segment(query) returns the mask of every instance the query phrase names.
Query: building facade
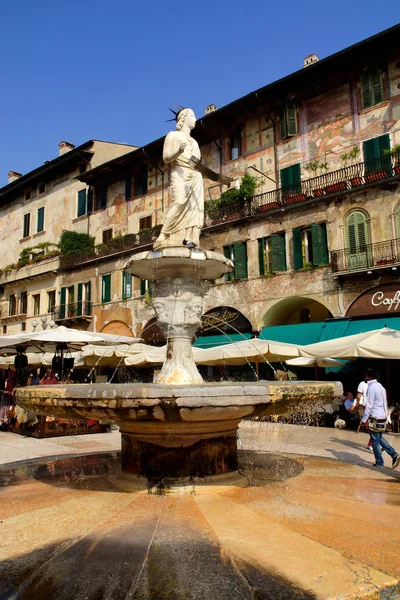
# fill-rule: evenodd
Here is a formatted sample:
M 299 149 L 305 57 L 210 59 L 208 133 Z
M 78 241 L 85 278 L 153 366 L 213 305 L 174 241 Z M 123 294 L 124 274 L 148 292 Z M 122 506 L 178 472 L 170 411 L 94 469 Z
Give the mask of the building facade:
M 347 318 L 395 315 L 400 306 L 395 297 L 400 284 L 400 92 L 400 29 L 399 25 L 325 59 L 308 58 L 303 69 L 218 109 L 210 105 L 192 133 L 200 145 L 204 163 L 214 170 L 235 178 L 248 174 L 257 177 L 256 194 L 221 200 L 222 187 L 206 179 L 204 183 L 207 211 L 201 242 L 202 248 L 220 251 L 234 260 L 235 270 L 231 276 L 210 283 L 202 334 L 239 331 L 246 334 L 289 325 L 328 324 L 343 328 Z M 154 313 L 151 306 L 151 284 L 122 273 L 128 254 L 150 249 L 171 201 L 168 170 L 162 161 L 162 138 L 143 147 L 127 151 L 109 161 L 91 162 L 90 169 L 75 167 L 74 194 L 78 194 L 76 201 L 65 195 L 62 213 L 69 216 L 62 228 L 94 236 L 96 245 L 87 252 L 52 258 L 2 274 L 0 284 L 3 288 L 1 321 L 9 333 L 18 329 L 15 318 L 25 306 L 27 318 L 54 315 L 56 322 L 114 333 L 141 335 L 150 342 L 160 335 L 154 324 Z M 0 218 L 25 227 L 41 228 L 40 201 L 31 199 L 31 217 L 25 221 L 27 199 L 20 197 L 14 208 L 5 209 Z M 43 240 L 57 243 L 61 223 L 51 223 L 49 229 Z M 55 291 L 44 312 L 36 306 L 39 289 L 41 295 Z M 25 237 L 13 241 L 6 258 L 12 263 Z M 321 338 L 296 339 L 304 343 Z

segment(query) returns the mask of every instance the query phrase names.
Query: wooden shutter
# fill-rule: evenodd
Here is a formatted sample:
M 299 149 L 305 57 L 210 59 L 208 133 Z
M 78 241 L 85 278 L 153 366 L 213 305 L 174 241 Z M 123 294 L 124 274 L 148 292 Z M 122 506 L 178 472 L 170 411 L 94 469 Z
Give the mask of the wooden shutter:
M 300 193 L 301 189 L 300 183 L 301 181 L 301 175 L 300 162 L 289 167 L 280 170 L 281 182 L 281 187 L 291 192 Z
M 130 200 L 130 199 L 132 195 L 132 180 L 131 176 L 127 176 L 125 180 L 125 200 Z
M 89 281 L 85 284 L 86 286 L 86 296 L 84 305 L 83 310 L 83 314 L 87 315 L 91 314 L 91 281 Z
M 312 224 L 311 228 L 312 230 L 312 241 L 313 263 L 315 265 L 325 265 L 329 263 L 328 257 L 327 238 L 326 231 L 326 227 L 322 225 L 318 224 Z
M 230 260 L 232 260 L 232 246 L 226 246 L 223 248 L 224 254 L 224 256 Z M 225 279 L 228 281 L 232 280 L 233 275 L 234 274 L 230 272 L 225 274 Z
M 45 211 L 44 207 L 42 207 L 38 209 L 37 218 L 37 231 L 38 233 L 43 231 L 44 229 L 44 211 Z
M 264 274 L 265 276 L 265 238 L 259 238 L 258 241 L 258 245 L 259 265 L 259 274 L 263 276 Z
M 280 139 L 282 140 L 286 138 L 288 134 L 287 130 L 286 111 L 286 107 L 285 105 L 281 107 L 280 114 L 279 124 L 280 134 Z
M 234 274 L 236 279 L 244 279 L 248 277 L 247 256 L 247 244 L 245 243 L 239 242 L 234 244 Z
M 23 236 L 24 238 L 29 236 L 30 234 L 30 213 L 28 213 L 24 215 L 23 224 Z
M 126 299 L 132 297 L 132 275 L 127 273 L 123 273 L 122 276 L 122 297 Z
M 390 150 L 390 139 L 388 134 L 381 136 L 364 142 L 363 147 L 365 166 L 365 172 L 368 174 L 383 168 L 390 169 L 391 164 L 390 159 L 385 156 L 385 150 Z
M 59 316 L 61 319 L 65 318 L 66 298 L 66 288 L 64 287 L 63 286 L 60 290 L 60 303 Z
M 82 283 L 78 283 L 77 304 L 77 310 L 76 312 L 77 316 L 82 316 L 83 312 L 82 308 L 83 292 L 83 285 Z
M 141 296 L 144 296 L 146 292 L 146 280 L 144 280 L 140 279 L 140 292 Z
M 272 263 L 272 271 L 286 271 L 286 255 L 285 234 L 272 234 L 271 237 Z
M 351 254 L 355 254 L 360 251 L 365 251 L 368 240 L 368 234 L 367 229 L 366 216 L 363 212 L 355 210 L 348 215 L 346 222 L 346 233 L 347 243 Z
M 78 191 L 78 202 L 77 215 L 78 217 L 82 216 L 86 214 L 86 189 L 85 189 Z
M 369 72 L 369 81 L 372 99 L 373 99 L 373 104 L 377 104 L 383 102 L 384 98 L 383 93 L 382 78 L 381 73 L 378 69 L 374 69 Z
M 300 229 L 294 228 L 292 230 L 293 246 L 294 268 L 297 270 L 303 268 L 302 240 L 302 233 Z
M 360 84 L 361 92 L 361 104 L 362 108 L 366 108 L 371 107 L 373 103 L 371 91 L 370 87 L 370 83 L 369 70 L 365 70 L 361 78 Z
M 103 275 L 102 280 L 102 301 L 103 303 L 110 302 L 111 298 L 111 274 L 106 274 L 108 275 Z
M 379 169 L 385 169 L 391 174 L 392 169 L 391 168 L 391 157 L 385 153 L 386 150 L 390 150 L 390 138 L 388 134 L 376 138 L 377 151 L 379 159 Z
M 288 103 L 286 106 L 287 131 L 287 136 L 292 136 L 297 135 L 297 111 L 296 106 L 292 103 Z
M 87 213 L 90 214 L 93 212 L 93 188 L 91 187 L 89 187 L 87 191 Z

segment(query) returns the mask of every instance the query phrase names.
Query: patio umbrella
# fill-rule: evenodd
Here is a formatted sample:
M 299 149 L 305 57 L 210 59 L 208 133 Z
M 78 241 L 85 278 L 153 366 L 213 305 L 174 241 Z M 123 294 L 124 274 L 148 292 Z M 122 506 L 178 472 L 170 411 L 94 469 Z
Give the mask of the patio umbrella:
M 196 362 L 209 365 L 218 364 L 240 365 L 249 362 L 253 362 L 257 363 L 266 361 L 273 362 L 279 362 L 286 359 L 300 356 L 299 347 L 293 344 L 288 343 L 257 339 L 245 340 L 235 343 L 202 350 L 202 354 Z
M 306 367 L 310 368 L 314 367 L 315 373 L 315 379 L 319 378 L 318 377 L 318 367 L 324 368 L 325 367 L 339 367 L 344 366 L 344 362 L 335 359 L 329 358 L 315 358 L 299 357 L 285 361 L 287 365 L 301 367 Z
M 300 352 L 301 356 L 315 358 L 326 358 L 328 357 L 349 359 L 358 357 L 376 359 L 400 359 L 400 331 L 391 329 L 385 328 L 370 331 L 325 341 L 301 347 Z

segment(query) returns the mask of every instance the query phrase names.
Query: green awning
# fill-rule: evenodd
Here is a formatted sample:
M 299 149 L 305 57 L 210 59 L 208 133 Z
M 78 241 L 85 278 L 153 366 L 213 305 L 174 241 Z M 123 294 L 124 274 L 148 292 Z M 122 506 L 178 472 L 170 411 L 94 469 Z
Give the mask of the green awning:
M 324 328 L 326 324 L 325 322 L 318 322 L 314 323 L 310 323 L 287 325 L 264 327 L 261 332 L 259 339 L 263 339 L 297 344 L 302 345 L 310 344 L 319 342 Z
M 244 340 L 250 339 L 253 335 L 250 333 L 242 333 L 244 334 L 232 333 L 234 334 L 202 336 L 197 339 L 193 345 L 194 346 L 205 349 L 227 344 L 234 343 Z

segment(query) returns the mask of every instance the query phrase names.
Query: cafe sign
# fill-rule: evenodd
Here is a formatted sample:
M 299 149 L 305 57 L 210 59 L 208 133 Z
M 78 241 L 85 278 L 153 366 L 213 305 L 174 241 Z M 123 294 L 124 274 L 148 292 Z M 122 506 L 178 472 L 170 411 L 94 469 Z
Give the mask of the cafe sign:
M 353 302 L 346 313 L 346 317 L 361 316 L 367 316 L 381 314 L 400 314 L 400 283 L 384 285 L 369 290 L 363 294 Z

